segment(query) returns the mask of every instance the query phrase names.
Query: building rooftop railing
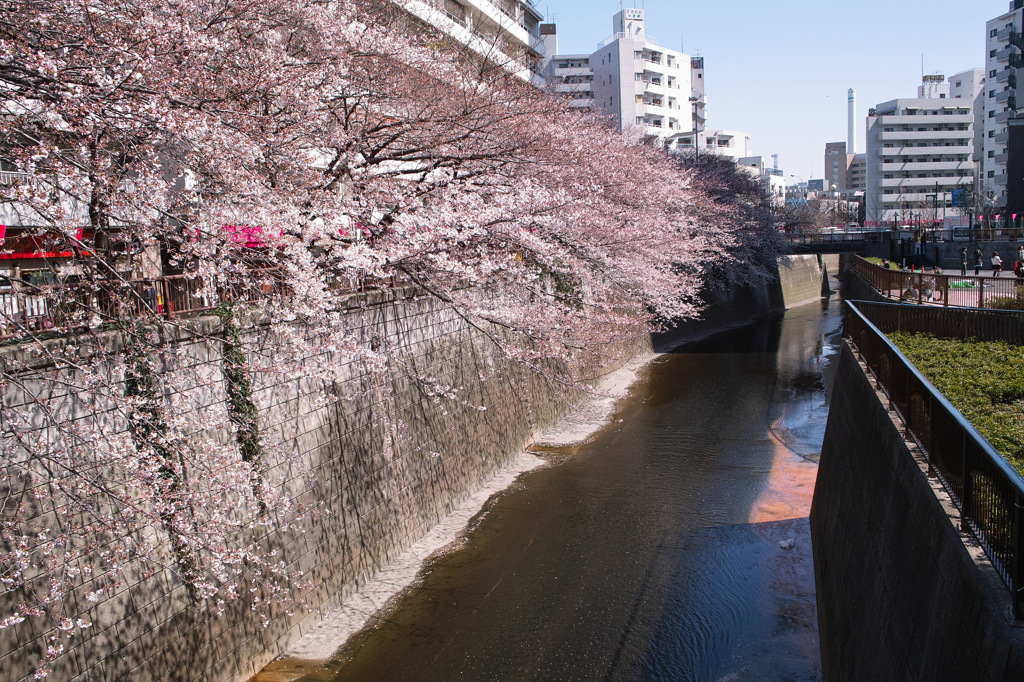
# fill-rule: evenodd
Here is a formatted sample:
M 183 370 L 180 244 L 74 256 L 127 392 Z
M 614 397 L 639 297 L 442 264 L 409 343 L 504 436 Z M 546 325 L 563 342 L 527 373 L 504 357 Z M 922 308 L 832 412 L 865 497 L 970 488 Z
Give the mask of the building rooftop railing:
M 919 446 L 927 460 L 929 473 L 937 477 L 961 514 L 961 528 L 975 537 L 1010 591 L 1016 617 L 1024 618 L 1024 479 L 916 368 L 884 334 L 902 329 L 901 319 L 894 309 L 908 306 L 857 301 L 846 304 L 845 331 L 849 343 L 867 367 L 870 374 L 906 427 L 907 436 Z
M 622 32 L 618 32 L 598 43 L 598 49 L 606 46 L 620 39 L 630 39 L 641 40 L 647 44 L 658 45 L 657 40 L 653 37 L 642 33 L 638 35 L 634 35 Z

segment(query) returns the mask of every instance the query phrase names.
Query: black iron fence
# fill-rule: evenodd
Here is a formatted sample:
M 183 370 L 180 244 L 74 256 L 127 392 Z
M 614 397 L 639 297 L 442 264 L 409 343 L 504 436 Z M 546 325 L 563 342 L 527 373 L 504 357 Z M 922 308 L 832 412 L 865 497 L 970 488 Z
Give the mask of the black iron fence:
M 962 529 L 974 535 L 1011 592 L 1017 618 L 1024 616 L 1024 479 L 909 361 L 889 340 L 883 331 L 916 331 L 919 326 L 911 317 L 901 316 L 896 308 L 908 308 L 891 304 L 846 302 L 846 334 L 851 344 L 868 367 L 878 387 L 887 395 L 890 407 L 898 413 L 906 427 L 907 436 L 915 441 L 926 455 L 930 471 L 937 476 L 960 512 Z
M 253 270 L 236 276 L 213 276 L 177 275 L 135 280 L 103 279 L 39 286 L 7 280 L 0 289 L 0 340 L 47 332 L 64 332 L 87 327 L 96 327 L 115 321 L 150 317 L 170 319 L 207 312 L 226 302 L 253 301 L 291 295 L 287 281 L 279 269 Z M 406 280 L 356 275 L 334 279 L 331 292 L 339 296 L 402 285 Z
M 1017 278 L 1012 272 L 1005 272 L 998 276 L 965 276 L 921 271 L 913 272 L 882 267 L 859 256 L 854 256 L 853 263 L 854 270 L 884 296 L 891 299 L 927 305 L 987 308 L 1008 303 L 1010 299 L 1024 301 L 1024 279 Z
M 1024 345 L 1024 313 L 1017 311 L 968 308 L 953 308 L 858 301 L 856 306 L 885 334 L 900 331 L 911 333 L 929 333 L 940 338 L 975 339 L 985 341 L 1004 341 L 1018 345 Z

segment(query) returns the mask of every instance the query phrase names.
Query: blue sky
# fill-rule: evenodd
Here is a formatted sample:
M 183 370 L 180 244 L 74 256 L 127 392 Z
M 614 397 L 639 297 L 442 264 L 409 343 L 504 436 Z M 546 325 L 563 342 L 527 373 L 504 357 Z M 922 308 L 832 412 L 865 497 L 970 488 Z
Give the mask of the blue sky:
M 778 152 L 780 168 L 803 177 L 822 177 L 825 142 L 846 140 L 847 89 L 857 89 L 858 151 L 864 152 L 864 121 L 869 107 L 894 98 L 916 96 L 924 57 L 924 73 L 943 72 L 947 77 L 970 68 L 984 68 L 985 22 L 1008 11 L 1008 0 L 935 0 L 928 2 L 901 0 L 862 0 L 856 3 L 800 0 L 734 0 L 730 2 L 683 2 L 679 0 L 638 0 L 620 5 L 619 0 L 533 0 L 545 19 L 557 24 L 561 53 L 591 53 L 600 41 L 611 35 L 611 18 L 623 6 L 645 8 L 646 30 L 661 46 L 704 56 L 709 127 L 737 130 L 751 134 L 751 153 L 768 156 Z

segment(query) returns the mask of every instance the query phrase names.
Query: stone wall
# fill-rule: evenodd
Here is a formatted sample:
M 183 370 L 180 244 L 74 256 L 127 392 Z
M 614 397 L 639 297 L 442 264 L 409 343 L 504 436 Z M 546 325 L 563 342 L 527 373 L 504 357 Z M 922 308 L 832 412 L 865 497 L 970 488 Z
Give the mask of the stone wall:
M 975 543 L 959 532 L 959 516 L 935 479 L 929 477 L 920 453 L 905 442 L 898 417 L 888 411 L 849 347 L 844 344 L 838 365 L 810 517 L 824 680 L 831 682 L 870 680 L 1024 680 L 1024 634 L 1012 618 L 1009 592 Z
M 108 591 L 94 605 L 81 597 L 94 585 L 83 581 L 69 598 L 67 615 L 92 622 L 52 665 L 51 680 L 181 680 L 213 682 L 249 678 L 310 629 L 369 577 L 426 533 L 482 479 L 507 462 L 565 410 L 578 395 L 553 388 L 540 377 L 506 361 L 490 342 L 444 304 L 410 289 L 367 294 L 349 299 L 346 324 L 366 347 L 390 344 L 392 362 L 383 374 L 372 373 L 361 362 L 351 361 L 339 376 L 329 379 L 317 376 L 328 352 L 311 341 L 303 362 L 309 370 L 296 376 L 275 367 L 280 332 L 258 324 L 247 331 L 255 349 L 248 357 L 262 438 L 269 452 L 288 453 L 270 461 L 270 478 L 305 502 L 330 512 L 308 517 L 299 528 L 272 531 L 265 540 L 290 570 L 301 570 L 311 583 L 304 595 L 306 610 L 254 609 L 245 599 L 228 605 L 223 616 L 211 613 L 210 604 L 194 604 L 181 580 L 168 569 L 149 575 L 130 569 L 126 583 Z M 227 394 L 220 319 L 209 317 L 151 329 L 161 348 L 156 363 L 166 400 L 185 429 L 207 411 L 224 409 Z M 668 344 L 673 344 L 783 308 L 781 286 L 727 291 L 716 293 L 704 319 L 682 325 Z M 73 414 L 80 424 L 102 428 L 110 441 L 130 442 L 118 404 L 124 389 L 114 381 L 107 396 L 84 399 L 73 371 L 67 374 L 63 391 L 38 380 L 56 414 Z M 43 654 L 45 632 L 31 619 L 0 632 L 0 682 L 29 680 Z M 652 339 L 643 336 L 630 347 L 609 350 L 609 366 L 651 348 Z M 193 434 L 230 450 L 235 446 L 230 428 Z M 29 401 L 9 385 L 3 397 L 8 410 Z M 99 335 L 97 342 L 107 350 L 121 348 L 118 335 Z M 428 388 L 433 382 L 461 389 L 455 396 L 441 396 Z M 115 359 L 106 369 L 113 377 L 123 370 Z M 17 348 L 6 347 L 0 357 L 19 355 Z M 53 371 L 42 365 L 40 377 Z
M 539 376 L 507 363 L 490 342 L 442 303 L 409 290 L 396 290 L 350 298 L 346 324 L 366 346 L 390 345 L 392 363 L 383 374 L 372 374 L 362 362 L 352 362 L 331 381 L 317 376 L 326 352 L 312 343 L 303 361 L 311 371 L 296 375 L 275 370 L 276 331 L 258 325 L 247 330 L 255 349 L 249 360 L 262 438 L 268 452 L 289 454 L 270 461 L 269 479 L 326 512 L 307 517 L 300 528 L 274 532 L 266 539 L 290 570 L 300 569 L 311 583 L 304 596 L 308 610 L 252 609 L 244 599 L 229 605 L 223 617 L 212 615 L 208 604 L 194 605 L 181 581 L 167 569 L 149 577 L 130 569 L 127 583 L 105 593 L 98 604 L 81 599 L 92 581 L 81 584 L 67 604 L 69 616 L 93 622 L 53 664 L 50 680 L 243 680 L 254 674 L 390 559 L 421 537 L 485 476 L 506 463 L 562 412 L 574 395 L 555 391 Z M 176 419 L 187 425 L 202 411 L 224 409 L 226 392 L 219 319 L 210 317 L 152 329 L 162 343 L 157 365 L 166 398 Z M 0 681 L 30 679 L 43 653 L 43 633 L 31 619 L 0 632 Z M 48 403 L 89 425 L 102 426 L 111 442 L 127 436 L 116 403 L 124 397 L 116 384 L 110 394 L 85 405 L 80 395 L 46 386 Z M 195 434 L 233 448 L 232 432 Z M 8 409 L 28 400 L 9 386 L 4 396 Z M 632 348 L 618 349 L 624 358 L 651 346 L 644 336 Z M 119 349 L 119 337 L 112 335 L 100 341 L 108 349 Z M 439 395 L 431 385 L 456 387 L 456 395 Z M 77 386 L 73 373 L 65 377 L 68 387 Z M 113 376 L 121 371 L 114 361 L 109 369 Z M 260 620 L 264 613 L 271 619 L 265 628 Z

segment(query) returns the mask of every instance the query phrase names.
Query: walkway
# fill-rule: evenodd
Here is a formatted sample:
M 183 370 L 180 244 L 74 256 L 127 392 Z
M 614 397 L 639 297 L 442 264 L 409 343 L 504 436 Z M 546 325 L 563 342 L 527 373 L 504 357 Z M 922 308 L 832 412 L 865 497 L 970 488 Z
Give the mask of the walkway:
M 1024 280 L 1016 278 L 1012 272 L 1004 272 L 996 278 L 990 270 L 981 270 L 978 277 L 973 276 L 973 267 L 967 271 L 971 274 L 965 277 L 955 274 L 936 274 L 929 269 L 925 273 L 886 269 L 857 255 L 852 265 L 858 273 L 882 295 L 894 301 L 903 301 L 926 305 L 985 308 L 996 307 L 1000 299 L 1019 298 L 1024 302 Z

